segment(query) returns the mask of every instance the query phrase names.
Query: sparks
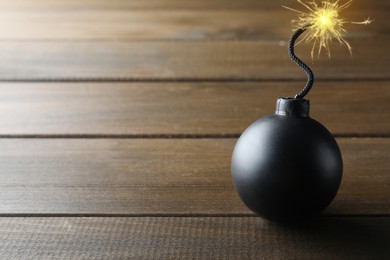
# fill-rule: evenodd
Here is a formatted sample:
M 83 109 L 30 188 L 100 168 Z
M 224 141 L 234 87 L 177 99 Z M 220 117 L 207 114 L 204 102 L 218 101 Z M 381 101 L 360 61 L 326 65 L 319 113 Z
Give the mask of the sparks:
M 334 39 L 340 42 L 341 44 L 346 46 L 352 55 L 352 47 L 343 36 L 346 32 L 344 25 L 348 23 L 354 24 L 367 25 L 373 21 L 369 18 L 361 22 L 355 22 L 347 21 L 340 17 L 340 12 L 350 6 L 353 0 L 349 0 L 341 5 L 339 0 L 327 1 L 322 1 L 320 5 L 314 0 L 307 3 L 302 2 L 302 0 L 296 0 L 305 7 L 309 11 L 301 11 L 284 6 L 283 7 L 292 11 L 299 13 L 298 20 L 291 21 L 295 24 L 297 28 L 303 28 L 307 29 L 307 33 L 300 41 L 313 42 L 313 47 L 311 53 L 313 59 L 315 50 L 318 49 L 318 57 L 323 49 L 326 49 L 329 57 L 331 56 L 329 46 Z

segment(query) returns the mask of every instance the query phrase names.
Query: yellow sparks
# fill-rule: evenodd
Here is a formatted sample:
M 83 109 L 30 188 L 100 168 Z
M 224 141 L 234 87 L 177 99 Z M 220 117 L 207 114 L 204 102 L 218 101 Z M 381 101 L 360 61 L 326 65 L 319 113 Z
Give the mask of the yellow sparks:
M 283 6 L 285 8 L 293 11 L 299 13 L 298 20 L 291 21 L 299 28 L 307 28 L 307 33 L 301 41 L 313 42 L 313 47 L 311 53 L 313 59 L 315 50 L 318 49 L 318 57 L 323 49 L 326 49 L 329 57 L 330 57 L 330 51 L 329 46 L 334 38 L 335 39 L 347 47 L 352 55 L 352 49 L 350 44 L 345 40 L 343 36 L 346 32 L 343 25 L 348 23 L 366 25 L 370 24 L 373 21 L 369 18 L 361 22 L 353 22 L 347 21 L 340 17 L 340 12 L 350 6 L 353 0 L 349 0 L 341 5 L 339 0 L 328 1 L 330 0 L 322 1 L 320 5 L 314 0 L 307 3 L 302 2 L 302 0 L 296 0 L 308 10 L 306 12 L 293 9 L 289 7 Z

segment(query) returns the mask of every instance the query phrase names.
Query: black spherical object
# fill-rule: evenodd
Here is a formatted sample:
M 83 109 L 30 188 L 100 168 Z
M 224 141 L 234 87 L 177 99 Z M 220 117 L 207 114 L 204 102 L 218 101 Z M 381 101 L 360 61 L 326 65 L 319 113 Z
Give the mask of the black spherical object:
M 340 150 L 334 138 L 327 129 L 318 122 L 309 117 L 309 100 L 297 98 L 280 98 L 277 102 L 276 113 L 260 119 L 251 125 L 240 137 L 235 147 L 232 158 L 232 176 L 234 185 L 241 199 L 249 209 L 267 219 L 279 222 L 294 222 L 303 220 L 319 213 L 329 205 L 335 196 L 341 183 L 342 173 L 342 159 Z

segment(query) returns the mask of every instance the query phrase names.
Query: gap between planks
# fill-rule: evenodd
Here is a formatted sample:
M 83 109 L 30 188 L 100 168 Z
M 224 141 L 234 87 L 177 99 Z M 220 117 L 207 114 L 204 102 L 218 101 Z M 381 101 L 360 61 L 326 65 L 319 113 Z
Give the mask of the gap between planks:
M 14 134 L 16 135 L 8 134 L 0 134 L 0 139 L 236 139 L 240 137 L 241 133 L 231 134 L 195 134 L 187 133 L 185 134 Z M 351 133 L 347 134 L 332 134 L 336 138 L 369 138 L 373 139 L 390 138 L 390 134 L 370 134 Z
M 273 83 L 296 82 L 303 82 L 305 78 L 271 78 L 267 79 L 255 78 L 148 78 L 133 78 L 129 77 L 109 78 L 74 78 L 71 77 L 67 78 L 0 78 L 0 83 L 22 83 L 39 84 L 62 83 L 114 83 L 154 83 L 158 84 L 175 83 Z M 370 83 L 389 83 L 390 77 L 372 78 L 369 77 L 356 79 L 352 78 L 340 78 L 335 77 L 331 78 L 316 78 L 315 83 L 359 83 L 363 82 Z
M 161 217 L 169 218 L 258 218 L 262 219 L 262 217 L 253 213 L 241 214 L 171 214 L 167 213 L 153 214 L 135 214 L 97 213 L 99 214 L 93 213 L 88 214 L 86 213 L 20 213 L 0 214 L 0 218 L 163 218 Z M 332 214 L 332 215 L 320 213 L 320 214 L 311 218 L 306 220 L 308 222 L 315 221 L 319 219 L 330 218 L 385 218 L 389 217 L 390 219 L 390 214 L 371 214 L 367 215 L 361 214 Z

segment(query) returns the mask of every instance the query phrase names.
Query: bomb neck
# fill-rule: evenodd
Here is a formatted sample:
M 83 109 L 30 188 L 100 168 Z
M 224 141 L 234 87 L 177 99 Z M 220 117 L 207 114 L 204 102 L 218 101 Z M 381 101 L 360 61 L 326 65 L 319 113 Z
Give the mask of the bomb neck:
M 300 98 L 278 98 L 276 104 L 276 109 L 275 114 L 278 115 L 284 116 L 301 117 L 309 117 L 310 105 L 310 104 L 309 100 Z

